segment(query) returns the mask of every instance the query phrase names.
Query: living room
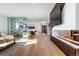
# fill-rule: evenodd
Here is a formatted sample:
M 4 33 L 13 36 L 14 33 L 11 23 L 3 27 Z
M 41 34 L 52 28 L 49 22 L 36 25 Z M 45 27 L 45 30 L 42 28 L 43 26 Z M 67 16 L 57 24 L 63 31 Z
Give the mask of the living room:
M 42 35 L 41 34 L 45 35 L 49 35 L 50 33 L 49 29 L 49 25 L 50 19 L 49 20 L 50 16 L 50 13 L 53 8 L 55 4 L 53 3 L 22 3 L 24 4 L 20 3 L 16 4 L 18 3 L 2 3 L 4 4 L 0 4 L 0 9 L 1 7 L 0 14 L 0 37 L 1 35 L 0 40 L 0 55 L 4 56 L 11 55 L 15 52 L 15 49 L 16 51 L 18 47 L 18 50 L 20 46 L 21 48 L 24 44 L 28 45 L 32 44 L 36 44 L 34 43 L 38 41 L 36 40 L 38 39 L 34 38 L 34 35 L 38 34 Z M 33 39 L 34 40 L 27 40 L 29 39 Z M 39 37 L 41 36 L 37 36 L 35 37 Z M 26 43 L 28 41 L 29 41 L 27 44 Z M 26 38 L 28 39 L 25 39 Z M 12 51 L 14 52 L 11 52 Z
M 76 55 L 74 56 L 79 55 L 77 48 L 78 49 L 79 49 L 78 47 L 79 41 L 78 43 L 79 39 L 78 41 L 79 28 L 78 24 L 79 24 L 78 18 L 78 14 L 79 4 L 73 3 L 3 3 L 1 4 L 0 5 L 0 9 L 1 7 L 0 12 L 0 55 L 3 56 L 50 56 L 48 55 L 53 56 L 61 56 L 70 55 L 68 56 Z M 63 51 L 63 47 L 65 48 Z M 43 52 L 40 51 L 42 50 Z M 72 22 L 71 20 L 72 18 Z

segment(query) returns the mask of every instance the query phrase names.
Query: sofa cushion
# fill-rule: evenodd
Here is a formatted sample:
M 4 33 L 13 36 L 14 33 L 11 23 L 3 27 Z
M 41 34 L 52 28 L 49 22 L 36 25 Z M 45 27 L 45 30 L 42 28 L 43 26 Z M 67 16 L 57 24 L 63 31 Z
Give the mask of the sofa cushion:
M 0 44 L 6 42 L 8 42 L 14 40 L 14 36 L 10 35 L 8 35 L 0 37 Z
M 11 35 L 8 35 L 3 37 L 5 38 L 3 39 L 8 40 L 13 40 L 15 38 Z
M 0 37 L 6 36 L 5 35 L 5 34 L 1 32 L 0 33 Z
M 6 41 L 5 40 L 3 37 L 0 37 L 0 44 Z

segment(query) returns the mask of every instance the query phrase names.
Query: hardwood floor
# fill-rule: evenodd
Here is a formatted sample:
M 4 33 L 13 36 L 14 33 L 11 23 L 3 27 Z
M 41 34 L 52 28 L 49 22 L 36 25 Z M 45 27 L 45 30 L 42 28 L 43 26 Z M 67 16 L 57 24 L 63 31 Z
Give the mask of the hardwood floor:
M 35 39 L 37 39 L 37 43 L 26 45 L 25 45 L 21 47 L 16 49 L 16 51 L 11 55 L 14 56 L 65 56 L 65 55 L 54 43 L 50 40 L 49 36 L 48 36 L 44 34 L 37 34 L 39 35 L 35 35 Z

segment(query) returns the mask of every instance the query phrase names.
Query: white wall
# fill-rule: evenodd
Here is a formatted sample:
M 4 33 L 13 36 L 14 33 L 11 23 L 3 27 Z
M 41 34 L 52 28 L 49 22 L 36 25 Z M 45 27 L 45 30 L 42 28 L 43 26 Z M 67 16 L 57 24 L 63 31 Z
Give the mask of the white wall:
M 36 32 L 41 32 L 41 25 L 40 21 L 28 20 L 27 22 L 28 26 L 30 24 L 34 26 L 36 27 L 34 28 L 38 31 Z
M 77 3 L 76 6 L 76 29 L 79 30 L 79 3 Z
M 0 16 L 0 32 L 2 32 L 6 34 L 7 34 L 7 17 L 3 16 Z
M 38 31 L 36 32 L 41 32 L 41 23 L 39 22 L 32 22 L 32 24 L 36 27 L 34 28 Z
M 63 23 L 62 21 L 63 24 L 53 27 L 53 30 L 71 30 L 72 29 L 73 30 L 77 28 L 75 28 L 76 22 L 75 18 L 76 20 L 76 4 L 74 3 L 66 3 L 63 9 L 62 14 L 62 19 Z
M 27 23 L 30 24 L 34 25 L 36 30 L 38 31 L 36 32 L 41 32 L 41 27 L 43 23 L 42 22 L 44 21 L 39 21 L 35 20 L 37 21 L 33 20 L 28 20 Z M 46 22 L 47 27 L 47 31 L 49 35 L 49 29 L 48 24 L 49 20 L 46 20 L 47 24 Z
M 52 35 L 62 35 L 63 37 L 64 35 L 68 35 L 70 32 L 69 30 L 75 30 L 76 29 L 76 4 L 75 3 L 66 3 L 63 9 L 63 11 L 62 11 L 62 20 L 63 22 L 62 22 L 63 24 L 59 25 L 52 28 Z M 60 32 L 59 30 L 61 30 Z M 63 32 L 62 30 L 64 30 Z M 79 18 L 78 18 L 79 19 Z M 68 31 L 67 31 L 68 30 Z

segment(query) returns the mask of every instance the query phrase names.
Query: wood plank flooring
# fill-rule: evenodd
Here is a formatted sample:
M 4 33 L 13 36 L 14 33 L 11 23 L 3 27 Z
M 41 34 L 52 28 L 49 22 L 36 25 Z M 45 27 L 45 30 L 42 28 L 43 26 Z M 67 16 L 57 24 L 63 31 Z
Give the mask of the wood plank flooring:
M 28 45 L 25 45 L 21 47 L 16 49 L 16 51 L 11 55 L 14 56 L 65 56 L 65 55 L 54 43 L 50 40 L 49 36 L 48 36 L 44 34 L 37 34 L 36 36 L 35 34 L 35 39 L 37 39 L 37 43 Z

